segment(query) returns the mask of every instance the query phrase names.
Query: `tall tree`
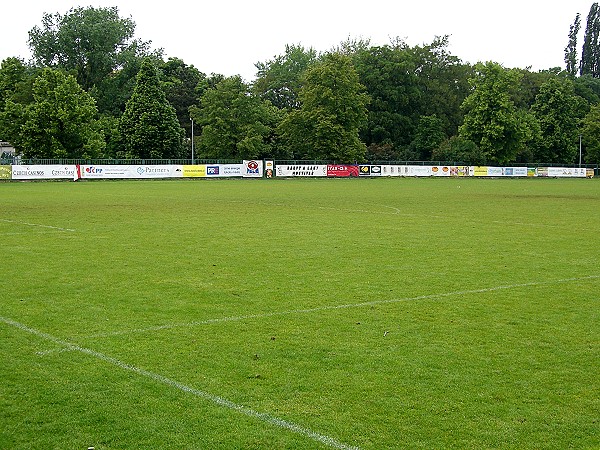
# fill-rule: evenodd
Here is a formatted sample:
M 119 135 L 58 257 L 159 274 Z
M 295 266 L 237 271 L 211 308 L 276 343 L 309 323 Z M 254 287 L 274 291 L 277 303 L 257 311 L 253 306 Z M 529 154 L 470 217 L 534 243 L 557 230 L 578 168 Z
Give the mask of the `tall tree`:
M 29 45 L 36 63 L 46 67 L 57 67 L 76 71 L 79 84 L 87 91 L 99 83 L 109 74 L 120 67 L 120 53 L 129 52 L 144 55 L 148 52 L 149 43 L 134 40 L 135 24 L 131 18 L 120 18 L 117 7 L 103 8 L 71 8 L 65 15 L 44 13 L 41 27 L 36 26 L 29 33 Z
M 581 59 L 580 68 L 580 75 L 590 74 L 595 78 L 600 78 L 600 44 L 599 40 L 600 36 L 600 8 L 598 3 L 593 3 L 588 14 Z
M 238 75 L 220 80 L 214 89 L 206 89 L 200 100 L 200 107 L 191 109 L 193 117 L 202 129 L 198 141 L 201 155 L 206 158 L 237 159 L 249 159 L 275 157 L 273 144 L 274 130 L 279 119 L 278 110 L 268 102 L 251 93 L 248 85 Z
M 519 81 L 520 73 L 514 70 L 508 70 L 494 62 L 479 63 L 475 66 L 476 74 L 470 81 L 474 91 L 465 100 L 462 106 L 465 112 L 464 124 L 459 128 L 459 136 L 472 141 L 479 147 L 489 162 L 505 164 L 515 160 L 516 156 L 523 146 L 527 137 L 527 132 L 524 128 L 522 118 L 509 95 Z
M 22 151 L 24 156 L 30 158 L 93 158 L 101 156 L 105 144 L 96 124 L 97 110 L 93 98 L 80 87 L 74 77 L 65 74 L 60 70 L 45 68 L 35 80 L 33 86 L 33 103 L 21 104 L 9 99 L 2 114 L 2 121 L 9 119 L 13 124 L 13 134 L 8 138 L 18 150 Z
M 569 34 L 569 38 L 568 43 L 565 49 L 565 56 L 566 70 L 568 74 L 574 77 L 577 73 L 578 69 L 578 60 L 577 37 L 580 30 L 581 24 L 581 20 L 580 15 L 578 12 L 573 23 L 570 27 Z
M 256 64 L 257 72 L 257 78 L 254 83 L 254 91 L 262 98 L 269 101 L 279 109 L 288 110 L 299 108 L 298 94 L 301 86 L 301 78 L 307 68 L 316 61 L 317 55 L 316 51 L 312 48 L 306 49 L 299 45 L 286 45 L 285 50 L 285 54 L 277 56 L 273 60 Z
M 180 127 L 175 110 L 168 102 L 160 81 L 157 69 L 150 59 L 145 59 L 136 79 L 136 85 L 132 96 L 127 103 L 125 111 L 119 121 L 119 129 L 124 145 L 124 156 L 134 158 L 178 158 L 185 157 L 183 143 L 184 130 Z
M 171 105 L 175 108 L 179 122 L 181 127 L 186 130 L 186 136 L 191 138 L 190 106 L 198 104 L 196 93 L 197 86 L 206 80 L 206 75 L 193 66 L 186 65 L 183 60 L 176 58 L 169 58 L 168 61 L 160 66 L 160 71 L 167 99 Z
M 366 123 L 367 114 L 366 107 L 368 99 L 364 86 L 360 84 L 358 75 L 350 57 L 337 53 L 331 53 L 324 56 L 321 61 L 311 66 L 305 73 L 304 82 L 299 95 L 301 107 L 288 114 L 279 127 L 280 133 L 295 159 L 310 159 L 333 160 L 344 162 L 351 162 L 363 159 L 366 151 L 366 146 L 359 138 L 359 129 Z
M 577 150 L 578 128 L 580 113 L 580 105 L 581 99 L 575 95 L 573 84 L 569 79 L 555 77 L 550 79 L 541 86 L 540 91 L 532 108 L 532 112 L 539 122 L 541 134 L 537 141 L 534 156 L 538 162 L 571 164 L 575 162 Z
M 600 164 L 600 105 L 594 105 L 583 120 L 583 126 L 581 134 L 583 145 L 585 149 L 585 162 L 589 164 Z

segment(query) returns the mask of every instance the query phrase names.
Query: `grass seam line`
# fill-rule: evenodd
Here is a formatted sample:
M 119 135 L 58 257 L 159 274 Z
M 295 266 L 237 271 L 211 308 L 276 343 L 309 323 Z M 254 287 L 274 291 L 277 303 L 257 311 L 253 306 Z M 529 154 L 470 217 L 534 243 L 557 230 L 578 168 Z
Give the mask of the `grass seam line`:
M 339 450 L 358 450 L 358 447 L 347 445 L 329 436 L 324 435 L 302 426 L 266 413 L 260 412 L 248 407 L 238 404 L 219 396 L 194 388 L 162 375 L 131 365 L 112 357 L 88 348 L 82 347 L 66 341 L 8 318 L 0 316 L 0 322 L 4 323 L 48 341 L 52 342 L 70 351 L 76 351 L 95 358 L 118 367 L 122 369 L 153 380 L 177 389 L 181 391 L 209 401 L 217 405 L 240 413 L 252 418 L 258 419 L 264 422 L 309 438 L 320 443 Z
M 111 332 L 77 336 L 79 338 L 99 338 L 125 335 L 157 331 L 179 328 L 191 327 L 216 323 L 257 319 L 296 314 L 304 314 L 331 310 L 355 308 L 422 300 L 432 300 L 461 295 L 466 295 L 499 291 L 523 287 L 529 287 L 572 282 L 577 281 L 596 279 L 600 278 L 600 275 L 590 275 L 583 277 L 574 277 L 550 281 L 532 282 L 504 285 L 494 287 L 447 292 L 446 293 L 428 294 L 419 296 L 382 300 L 376 300 L 365 302 L 316 307 L 312 308 L 277 311 L 260 314 L 254 314 L 238 316 L 231 316 L 184 323 L 159 325 L 152 327 L 124 330 Z

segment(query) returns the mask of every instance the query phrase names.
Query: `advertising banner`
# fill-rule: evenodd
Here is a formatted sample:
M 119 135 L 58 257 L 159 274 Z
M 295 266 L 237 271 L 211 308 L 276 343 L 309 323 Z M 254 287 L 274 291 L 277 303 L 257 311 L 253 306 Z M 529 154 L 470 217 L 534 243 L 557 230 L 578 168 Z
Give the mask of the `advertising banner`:
M 287 177 L 293 177 L 297 176 L 306 177 L 327 177 L 327 165 L 276 165 L 276 176 Z
M 186 178 L 195 177 L 193 178 L 200 177 L 207 177 L 207 169 L 206 165 L 183 165 L 182 172 L 183 177 Z
M 359 167 L 356 165 L 327 165 L 327 177 L 359 177 Z
M 433 175 L 432 170 L 432 166 L 414 166 L 404 166 L 404 176 L 417 177 L 429 177 Z
M 473 173 L 472 167 L 468 166 L 451 166 L 450 169 L 450 176 L 457 177 L 463 177 L 472 176 L 472 171 Z
M 432 166 L 431 169 L 432 175 L 437 177 L 441 176 L 446 177 L 450 176 L 450 167 L 448 166 Z
M 586 171 L 586 177 L 589 178 L 593 178 L 594 176 L 594 169 L 590 168 L 587 168 Z
M 11 179 L 12 177 L 12 169 L 10 165 L 0 165 L 0 180 L 4 180 Z
M 253 160 L 244 160 L 243 162 L 242 177 L 259 178 L 263 177 L 263 161 Z
M 88 165 L 80 165 L 80 174 L 82 179 L 146 179 L 169 178 L 182 177 L 183 173 L 183 166 L 179 165 Z
M 547 170 L 547 177 L 577 177 L 586 178 L 586 168 L 574 168 L 552 167 L 548 167 Z
M 77 179 L 76 165 L 12 165 L 12 179 L 17 180 L 54 179 Z
M 382 165 L 381 168 L 381 175 L 384 176 L 402 176 L 403 174 L 403 166 L 395 165 Z

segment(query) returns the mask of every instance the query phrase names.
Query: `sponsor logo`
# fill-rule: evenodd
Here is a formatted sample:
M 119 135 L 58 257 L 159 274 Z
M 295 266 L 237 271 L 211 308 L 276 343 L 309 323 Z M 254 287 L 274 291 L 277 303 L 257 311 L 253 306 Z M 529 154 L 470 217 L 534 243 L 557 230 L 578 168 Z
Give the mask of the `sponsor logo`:
M 382 170 L 380 166 L 372 166 L 371 169 L 371 173 L 376 174 L 382 173 L 381 172 Z
M 138 167 L 137 169 L 137 173 L 140 175 L 142 175 L 144 173 L 144 169 L 142 167 Z
M 370 173 L 370 166 L 365 165 L 361 165 L 359 168 L 360 174 L 363 175 L 369 175 Z
M 219 175 L 220 170 L 219 167 L 220 166 L 207 166 L 206 171 L 207 175 Z
M 94 174 L 98 174 L 102 173 L 103 169 L 92 166 L 89 166 L 85 168 L 85 173 Z
M 259 163 L 253 160 L 246 163 L 246 173 L 249 174 L 259 174 Z

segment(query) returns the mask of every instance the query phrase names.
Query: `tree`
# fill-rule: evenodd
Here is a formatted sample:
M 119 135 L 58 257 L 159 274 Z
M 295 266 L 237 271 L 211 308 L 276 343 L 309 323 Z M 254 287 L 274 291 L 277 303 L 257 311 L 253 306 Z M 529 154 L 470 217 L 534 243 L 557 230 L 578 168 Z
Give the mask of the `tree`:
M 183 138 L 184 132 L 179 124 L 175 110 L 168 102 L 160 82 L 157 69 L 149 59 L 145 59 L 136 79 L 136 85 L 132 96 L 127 103 L 125 111 L 119 121 L 119 131 L 124 143 L 124 156 L 134 158 L 177 158 L 184 157 Z
M 415 160 L 430 160 L 432 153 L 447 137 L 444 131 L 443 122 L 435 114 L 430 116 L 421 116 L 418 123 L 415 137 L 411 143 L 410 148 L 415 154 Z
M 46 68 L 35 80 L 33 86 L 33 102 L 27 104 L 17 103 L 9 99 L 2 115 L 3 120 L 10 120 L 15 125 L 12 129 L 14 133 L 9 138 L 10 142 L 28 158 L 94 158 L 101 155 L 104 147 L 104 142 L 101 134 L 98 130 L 95 119 L 97 112 L 93 98 L 80 87 L 73 76 L 65 75 L 62 71 Z
M 437 161 L 459 163 L 467 165 L 484 165 L 487 163 L 485 156 L 474 142 L 457 136 L 454 136 L 445 141 L 437 148 L 432 153 L 432 159 Z
M 514 70 L 508 70 L 493 62 L 484 63 L 478 63 L 475 67 L 476 74 L 470 81 L 473 91 L 465 100 L 462 105 L 465 112 L 464 124 L 459 128 L 459 136 L 472 141 L 479 147 L 489 162 L 504 164 L 514 161 L 515 157 L 522 148 L 527 138 L 527 131 L 509 94 L 519 82 L 520 74 Z
M 594 105 L 584 119 L 581 135 L 585 150 L 585 162 L 589 164 L 600 164 L 600 105 Z
M 290 111 L 299 107 L 298 95 L 301 85 L 301 78 L 308 67 L 316 61 L 317 55 L 315 50 L 311 48 L 307 49 L 299 45 L 286 45 L 285 50 L 285 54 L 277 56 L 273 60 L 256 64 L 257 71 L 257 78 L 254 83 L 253 87 L 255 92 L 263 99 L 268 100 L 277 108 Z
M 249 86 L 245 84 L 239 76 L 222 79 L 213 89 L 206 89 L 200 100 L 200 108 L 191 108 L 192 116 L 202 129 L 198 140 L 201 155 L 206 158 L 237 159 L 251 159 L 273 157 L 275 148 L 273 140 L 275 127 L 279 119 L 278 110 L 267 101 L 262 100 L 249 92 Z
M 169 58 L 169 60 L 160 66 L 161 78 L 166 95 L 168 101 L 175 109 L 180 126 L 186 131 L 186 136 L 191 137 L 190 107 L 198 104 L 196 93 L 197 86 L 205 81 L 207 76 L 193 66 L 186 65 L 183 60 L 176 58 Z
M 599 41 L 600 33 L 600 9 L 598 3 L 593 3 L 588 14 L 581 59 L 580 68 L 580 75 L 590 74 L 595 78 L 600 78 L 600 45 Z
M 76 72 L 77 81 L 87 91 L 96 86 L 112 72 L 120 68 L 123 62 L 121 58 L 122 54 L 129 53 L 144 56 L 148 53 L 149 42 L 134 40 L 135 24 L 131 18 L 122 19 L 119 15 L 117 7 L 104 8 L 78 7 L 67 12 L 64 16 L 58 13 L 53 14 L 45 13 L 42 20 L 42 27 L 37 26 L 30 30 L 28 43 L 36 63 L 46 67 L 57 67 Z
M 366 106 L 369 100 L 364 87 L 360 84 L 358 75 L 349 56 L 332 53 L 324 56 L 320 62 L 314 64 L 306 71 L 299 97 L 301 104 L 300 109 L 290 112 L 280 125 L 279 132 L 295 159 L 315 159 L 351 162 L 364 159 L 366 146 L 359 138 L 359 130 L 366 121 L 367 115 Z
M 542 86 L 534 104 L 532 110 L 540 125 L 541 134 L 537 141 L 534 155 L 538 162 L 571 164 L 575 162 L 577 152 L 578 132 L 578 126 L 580 114 L 580 99 L 575 94 L 573 85 L 570 80 L 556 77 L 550 79 Z
M 577 37 L 580 29 L 581 23 L 580 13 L 577 13 L 574 22 L 570 27 L 569 34 L 569 40 L 566 48 L 565 49 L 565 56 L 566 70 L 569 75 L 573 77 L 576 76 L 578 68 L 578 60 Z

